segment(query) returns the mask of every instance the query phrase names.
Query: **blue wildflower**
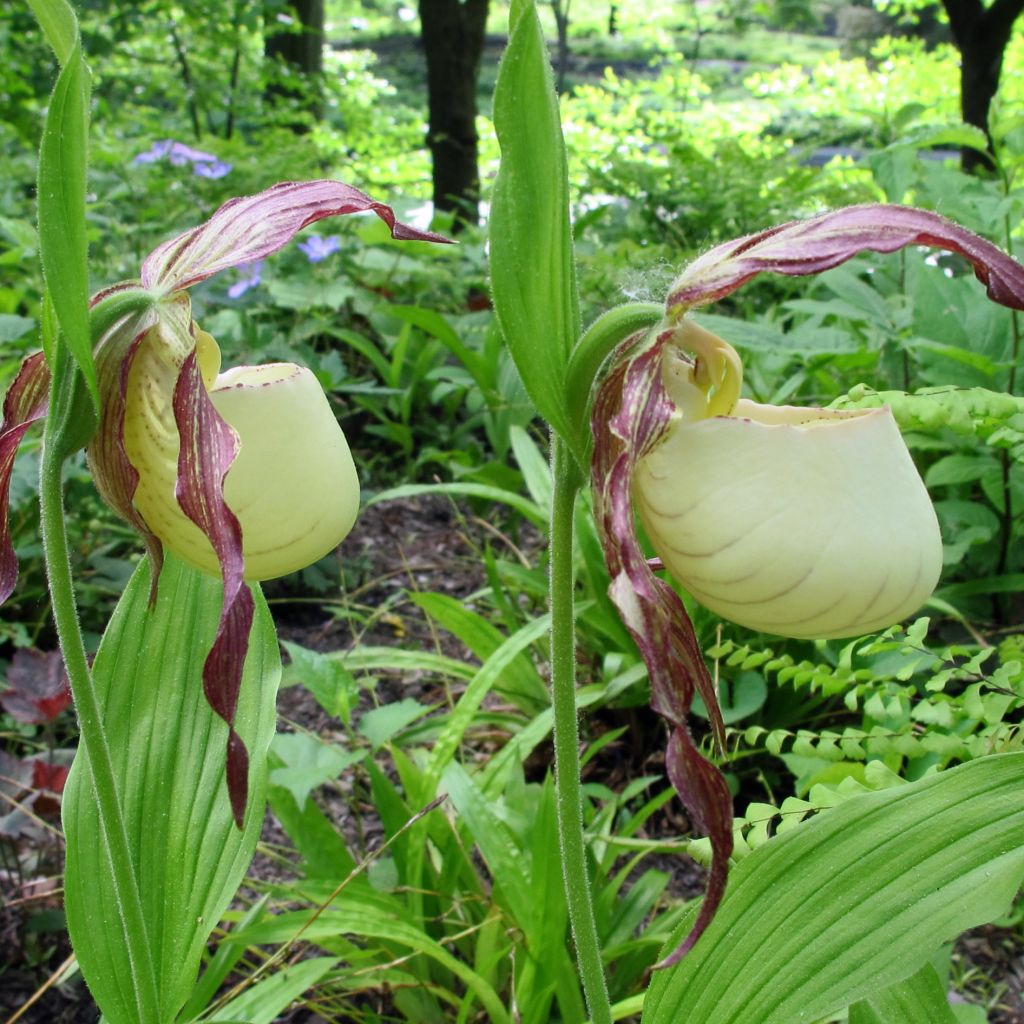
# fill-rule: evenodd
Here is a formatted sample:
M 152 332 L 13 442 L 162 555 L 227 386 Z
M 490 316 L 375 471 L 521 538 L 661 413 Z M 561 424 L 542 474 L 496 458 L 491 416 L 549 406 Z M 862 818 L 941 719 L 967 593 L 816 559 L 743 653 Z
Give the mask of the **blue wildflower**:
M 244 293 L 260 284 L 263 265 L 263 260 L 240 265 L 236 268 L 242 276 L 228 290 L 227 294 L 230 299 L 239 299 Z
M 307 257 L 309 263 L 318 263 L 340 249 L 340 241 L 338 236 L 334 235 L 323 237 L 311 233 L 304 241 L 298 243 L 298 247 Z
M 174 144 L 173 140 L 163 140 L 154 143 L 150 149 L 136 155 L 133 161 L 134 164 L 152 163 L 167 156 L 171 148 Z
M 176 141 L 168 139 L 155 142 L 150 149 L 138 154 L 132 162 L 136 164 L 153 163 L 166 158 L 174 166 L 182 166 L 191 164 L 194 175 L 211 179 L 223 177 L 232 170 L 232 165 L 221 160 L 213 154 L 198 150 Z
M 219 160 L 215 160 L 212 162 L 195 162 L 193 165 L 193 171 L 194 175 L 211 179 L 221 178 L 227 174 L 232 170 L 233 165 L 229 163 Z

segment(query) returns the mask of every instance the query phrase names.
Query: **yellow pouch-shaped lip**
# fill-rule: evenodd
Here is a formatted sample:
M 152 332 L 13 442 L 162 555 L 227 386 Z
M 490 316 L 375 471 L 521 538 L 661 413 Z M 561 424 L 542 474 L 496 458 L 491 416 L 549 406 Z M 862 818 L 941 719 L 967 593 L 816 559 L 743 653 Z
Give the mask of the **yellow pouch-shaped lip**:
M 213 406 L 239 437 L 239 451 L 224 481 L 224 499 L 241 525 L 245 579 L 267 580 L 301 569 L 331 551 L 351 529 L 358 511 L 359 484 L 349 447 L 318 381 L 309 370 L 287 363 L 235 368 L 216 376 L 216 345 L 200 330 L 195 338 L 200 364 Z M 158 331 L 144 343 L 133 364 L 129 380 L 124 435 L 126 453 L 140 476 L 133 503 L 151 532 L 193 566 L 213 575 L 220 575 L 220 564 L 206 535 L 182 513 L 174 493 L 180 444 L 171 406 L 170 380 L 177 371 L 177 359 Z
M 940 574 L 942 553 L 938 524 L 929 498 L 889 409 L 835 410 L 768 406 L 740 399 L 729 416 L 672 424 L 667 437 L 639 464 L 633 488 L 641 520 L 666 568 L 696 599 L 720 615 L 746 627 L 797 639 L 855 636 L 883 628 L 915 612 L 930 595 Z

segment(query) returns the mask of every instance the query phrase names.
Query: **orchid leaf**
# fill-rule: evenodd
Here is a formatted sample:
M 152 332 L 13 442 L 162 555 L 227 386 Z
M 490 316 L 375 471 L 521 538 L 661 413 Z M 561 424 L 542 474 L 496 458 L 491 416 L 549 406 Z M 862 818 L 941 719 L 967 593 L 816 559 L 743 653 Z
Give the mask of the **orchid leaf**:
M 675 969 L 656 975 L 645 1003 L 643 1024 L 674 1024 L 679 1020 L 712 1021 L 718 1024 L 789 1024 L 796 1020 L 819 1020 L 914 974 L 939 947 L 970 927 L 989 921 L 1005 911 L 1024 876 L 1024 809 L 1020 797 L 1024 783 L 1024 753 L 985 757 L 908 785 L 856 797 L 756 849 L 733 869 L 724 901 L 700 942 Z M 692 911 L 669 942 L 669 950 L 692 923 Z
M 916 974 L 869 997 L 851 1006 L 849 1013 L 849 1024 L 956 1024 L 956 1020 L 936 971 L 930 963 L 926 963 Z
M 573 256 L 566 155 L 549 56 L 533 0 L 514 0 L 511 6 L 509 44 L 500 66 L 494 101 L 494 122 L 501 150 L 501 164 L 494 187 L 490 220 L 491 277 L 496 312 L 502 331 L 525 388 L 541 415 L 569 442 L 579 458 L 584 448 L 567 410 L 564 384 L 569 355 L 581 329 Z
M 64 0 L 28 0 L 28 4 L 36 18 L 57 58 L 61 66 L 66 65 L 71 57 L 78 39 L 79 33 L 77 18 L 71 5 Z
M 121 926 L 117 887 L 125 881 L 112 878 L 92 786 L 88 754 L 80 747 L 65 793 L 63 819 L 68 848 L 65 882 L 68 925 L 83 974 L 109 1024 L 138 1024 L 127 965 L 154 976 L 161 1021 L 170 1021 L 189 997 L 207 938 L 230 901 L 247 868 L 262 825 L 268 748 L 275 726 L 274 705 L 280 669 L 274 628 L 263 599 L 259 595 L 234 725 L 250 752 L 249 809 L 243 830 L 236 829 L 224 781 L 224 750 L 229 730 L 210 708 L 203 694 L 203 660 L 216 632 L 223 595 L 220 583 L 169 556 L 162 572 L 155 607 L 149 607 L 150 571 L 147 559 L 134 574 L 103 638 L 93 672 L 111 750 L 134 869 L 148 931 L 144 945 L 131 945 Z
M 99 405 L 90 329 L 87 256 L 88 245 L 85 219 L 90 86 L 90 73 L 83 59 L 80 46 L 76 43 L 60 73 L 48 107 L 40 146 L 38 178 L 38 205 L 40 253 L 47 291 L 61 329 L 63 338 L 83 375 L 94 405 Z
M 968 260 L 992 300 L 1015 309 L 1024 309 L 1024 268 L 995 245 L 935 213 L 904 206 L 878 204 L 851 206 L 803 221 L 794 221 L 717 246 L 687 266 L 671 287 L 666 303 L 668 310 L 692 308 L 723 298 L 763 271 L 793 276 L 811 275 L 835 267 L 864 251 L 891 253 L 912 245 L 927 246 L 955 252 Z

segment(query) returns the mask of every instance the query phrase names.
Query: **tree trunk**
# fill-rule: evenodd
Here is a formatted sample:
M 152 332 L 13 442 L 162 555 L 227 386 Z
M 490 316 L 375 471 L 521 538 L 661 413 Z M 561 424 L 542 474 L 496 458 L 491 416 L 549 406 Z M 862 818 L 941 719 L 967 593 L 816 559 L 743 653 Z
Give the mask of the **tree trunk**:
M 460 224 L 477 223 L 479 218 L 478 139 L 475 122 L 477 110 L 476 89 L 489 0 L 418 0 L 427 71 L 429 123 L 428 140 L 433 162 L 433 200 L 435 209 L 456 213 L 454 230 L 459 231 Z
M 552 7 L 556 23 L 557 39 L 557 53 L 556 88 L 559 95 L 564 94 L 569 58 L 569 50 L 568 31 L 570 18 L 569 9 L 571 0 L 552 0 Z
M 264 54 L 271 67 L 271 78 L 266 90 L 266 98 L 272 103 L 288 101 L 314 121 L 321 120 L 323 112 L 322 86 L 324 31 L 324 0 L 268 0 L 265 7 Z M 309 130 L 309 121 L 297 119 L 290 125 L 298 134 Z
M 990 152 L 994 152 L 988 121 L 991 103 L 997 92 L 1005 50 L 1010 38 L 1015 20 L 1024 8 L 1024 0 L 998 0 L 986 9 L 980 0 L 943 0 L 955 43 L 961 54 L 961 112 L 964 121 L 981 129 L 988 136 Z M 962 152 L 962 166 L 965 171 L 975 171 L 980 168 L 994 169 L 993 157 L 965 147 Z

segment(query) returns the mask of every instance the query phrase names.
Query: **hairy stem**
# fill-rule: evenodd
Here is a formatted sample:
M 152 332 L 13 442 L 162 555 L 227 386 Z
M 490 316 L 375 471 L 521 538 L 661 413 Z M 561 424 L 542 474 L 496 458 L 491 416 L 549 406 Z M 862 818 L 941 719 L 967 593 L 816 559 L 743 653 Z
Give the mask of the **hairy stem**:
M 575 681 L 575 649 L 573 552 L 574 505 L 582 477 L 562 440 L 552 437 L 553 499 L 551 515 L 549 596 L 551 617 L 551 664 L 557 803 L 563 878 L 581 980 L 592 1024 L 611 1024 L 612 1017 L 593 908 L 583 828 L 581 781 Z
M 81 742 L 89 758 L 91 782 L 103 831 L 102 837 L 117 897 L 120 922 L 136 955 L 129 966 L 139 1024 L 158 1022 L 157 987 L 138 884 L 121 806 L 101 709 L 90 672 L 75 603 L 63 503 L 62 425 L 70 399 L 68 393 L 60 394 L 60 382 L 69 382 L 73 374 L 55 372 L 45 431 L 40 473 L 41 529 L 53 614 L 79 721 Z

